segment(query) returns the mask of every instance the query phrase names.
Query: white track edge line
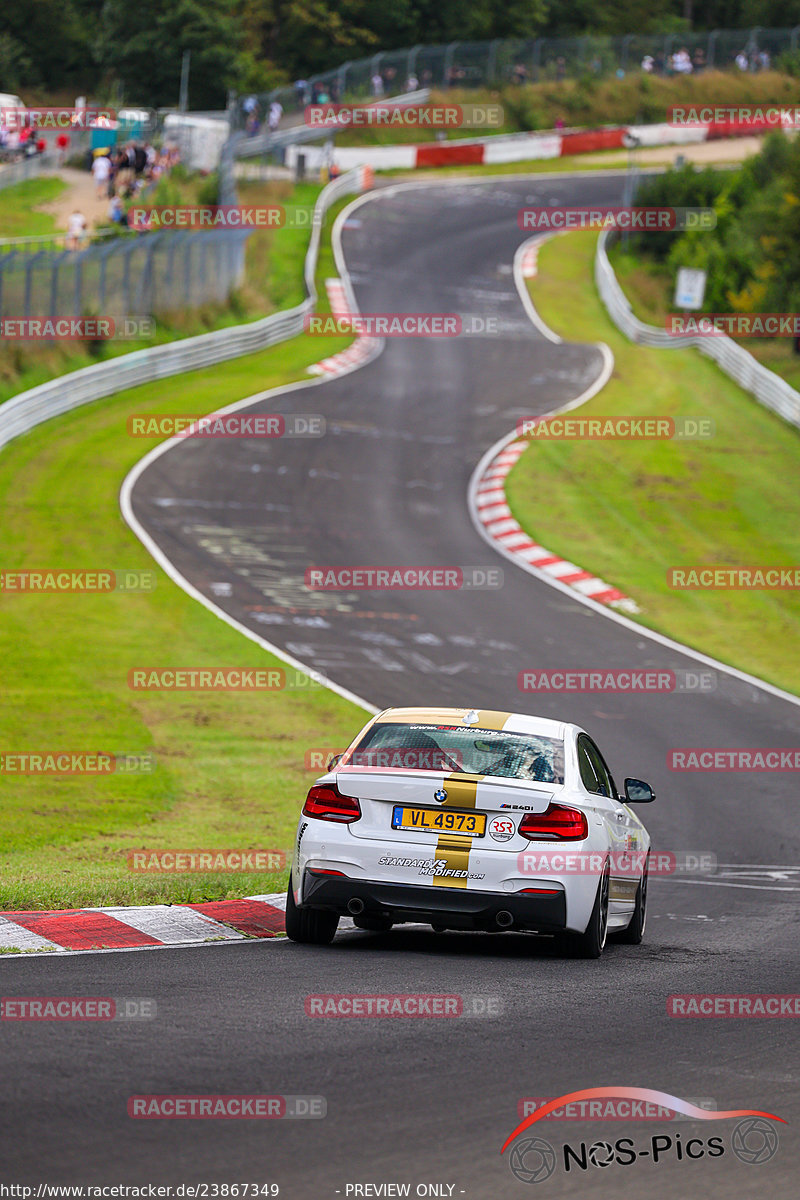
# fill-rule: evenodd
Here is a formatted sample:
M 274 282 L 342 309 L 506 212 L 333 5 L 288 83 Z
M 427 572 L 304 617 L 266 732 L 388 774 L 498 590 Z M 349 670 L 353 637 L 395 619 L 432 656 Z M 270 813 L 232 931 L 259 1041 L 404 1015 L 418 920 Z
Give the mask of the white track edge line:
M 175 566 L 137 519 L 132 506 L 132 490 L 144 470 L 166 452 L 185 439 L 179 436 L 175 436 L 157 445 L 135 464 L 122 483 L 119 496 L 120 507 L 124 520 L 172 581 L 215 616 L 282 661 L 312 677 L 320 674 L 317 669 L 304 663 L 273 643 L 259 635 L 217 605 L 196 588 Z M 277 387 L 255 394 L 215 411 L 222 414 L 230 413 L 262 401 L 274 395 L 281 395 L 296 390 L 323 385 L 330 378 L 323 375 Z M 334 222 L 332 237 L 334 257 L 340 270 L 345 266 L 341 250 L 340 233 L 345 216 L 362 201 L 371 197 L 371 192 L 345 206 Z M 372 714 L 378 713 L 382 709 L 325 676 L 321 685 Z M 385 344 L 383 340 L 376 338 L 376 344 L 362 361 L 344 368 L 331 378 L 337 379 L 358 369 L 381 354 Z M 358 312 L 349 275 L 344 267 L 343 282 L 353 312 Z

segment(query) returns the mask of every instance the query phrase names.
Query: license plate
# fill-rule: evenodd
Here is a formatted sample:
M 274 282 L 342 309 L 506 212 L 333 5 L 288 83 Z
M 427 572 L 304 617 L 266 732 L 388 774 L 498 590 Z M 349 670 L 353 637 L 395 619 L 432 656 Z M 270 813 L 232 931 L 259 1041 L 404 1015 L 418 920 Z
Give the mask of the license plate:
M 462 812 L 450 809 L 437 809 L 419 808 L 394 805 L 392 817 L 392 828 L 402 830 L 428 830 L 432 832 L 442 832 L 469 837 L 481 837 L 485 835 L 486 813 Z

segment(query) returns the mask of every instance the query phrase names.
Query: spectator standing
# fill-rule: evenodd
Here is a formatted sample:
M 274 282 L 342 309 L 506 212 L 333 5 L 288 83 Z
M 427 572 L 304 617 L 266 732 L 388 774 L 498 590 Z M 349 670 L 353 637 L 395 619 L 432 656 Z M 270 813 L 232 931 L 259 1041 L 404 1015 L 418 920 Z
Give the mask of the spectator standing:
M 384 82 L 382 77 L 379 72 L 376 71 L 371 78 L 372 95 L 377 99 L 384 95 Z
M 305 107 L 307 102 L 308 82 L 304 79 L 297 79 L 293 85 L 297 107 L 301 112 Z
M 96 193 L 98 199 L 106 198 L 108 190 L 109 179 L 111 175 L 111 163 L 109 158 L 105 151 L 95 156 L 92 166 L 92 172 L 96 186 Z
M 79 250 L 87 232 L 87 224 L 86 219 L 79 209 L 75 209 L 68 219 L 67 238 L 67 248 L 71 250 Z
M 277 99 L 272 101 L 269 107 L 269 113 L 268 124 L 270 133 L 276 133 L 283 113 L 283 107 Z

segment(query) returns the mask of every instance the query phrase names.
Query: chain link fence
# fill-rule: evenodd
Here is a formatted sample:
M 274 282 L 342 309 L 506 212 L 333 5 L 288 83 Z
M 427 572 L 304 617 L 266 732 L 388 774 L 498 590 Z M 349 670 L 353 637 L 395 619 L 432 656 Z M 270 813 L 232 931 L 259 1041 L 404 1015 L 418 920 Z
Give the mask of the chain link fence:
M 697 33 L 522 39 L 499 39 L 476 42 L 455 42 L 445 45 L 419 45 L 412 48 L 378 53 L 258 96 L 262 117 L 276 99 L 290 118 L 310 102 L 343 102 L 396 94 L 421 88 L 468 88 L 491 87 L 592 76 L 600 77 L 642 69 L 642 63 L 648 55 L 655 73 L 672 74 L 671 56 L 686 48 L 694 70 L 741 70 L 736 57 L 744 54 L 744 70 L 763 70 L 784 52 L 796 52 L 800 46 L 800 25 L 791 28 L 722 30 Z M 246 114 L 241 104 L 237 108 L 237 123 L 241 128 Z
M 243 279 L 246 230 L 208 230 L 118 234 L 95 237 L 87 246 L 68 249 L 65 236 L 7 239 L 0 243 L 0 318 L 101 315 L 119 318 L 132 314 L 157 315 L 213 302 L 222 303 Z

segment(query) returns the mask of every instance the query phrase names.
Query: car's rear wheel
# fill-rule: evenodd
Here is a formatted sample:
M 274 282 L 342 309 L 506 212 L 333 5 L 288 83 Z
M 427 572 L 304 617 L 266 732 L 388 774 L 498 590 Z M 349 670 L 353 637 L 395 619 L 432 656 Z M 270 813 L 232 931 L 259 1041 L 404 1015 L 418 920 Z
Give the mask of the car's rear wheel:
M 586 930 L 581 934 L 572 933 L 567 936 L 566 943 L 568 953 L 574 957 L 595 959 L 600 957 L 607 941 L 610 882 L 610 868 L 607 860 L 599 882 L 593 909 Z
M 294 941 L 300 943 L 323 945 L 328 944 L 332 941 L 338 928 L 339 918 L 337 914 L 326 910 L 309 908 L 298 908 L 294 899 L 292 880 L 290 878 L 287 894 L 285 917 L 285 927 L 287 936 Z
M 648 883 L 648 869 L 646 865 L 636 893 L 634 912 L 628 927 L 623 931 L 615 935 L 615 939 L 621 943 L 637 945 L 642 943 L 646 922 L 647 889 Z

